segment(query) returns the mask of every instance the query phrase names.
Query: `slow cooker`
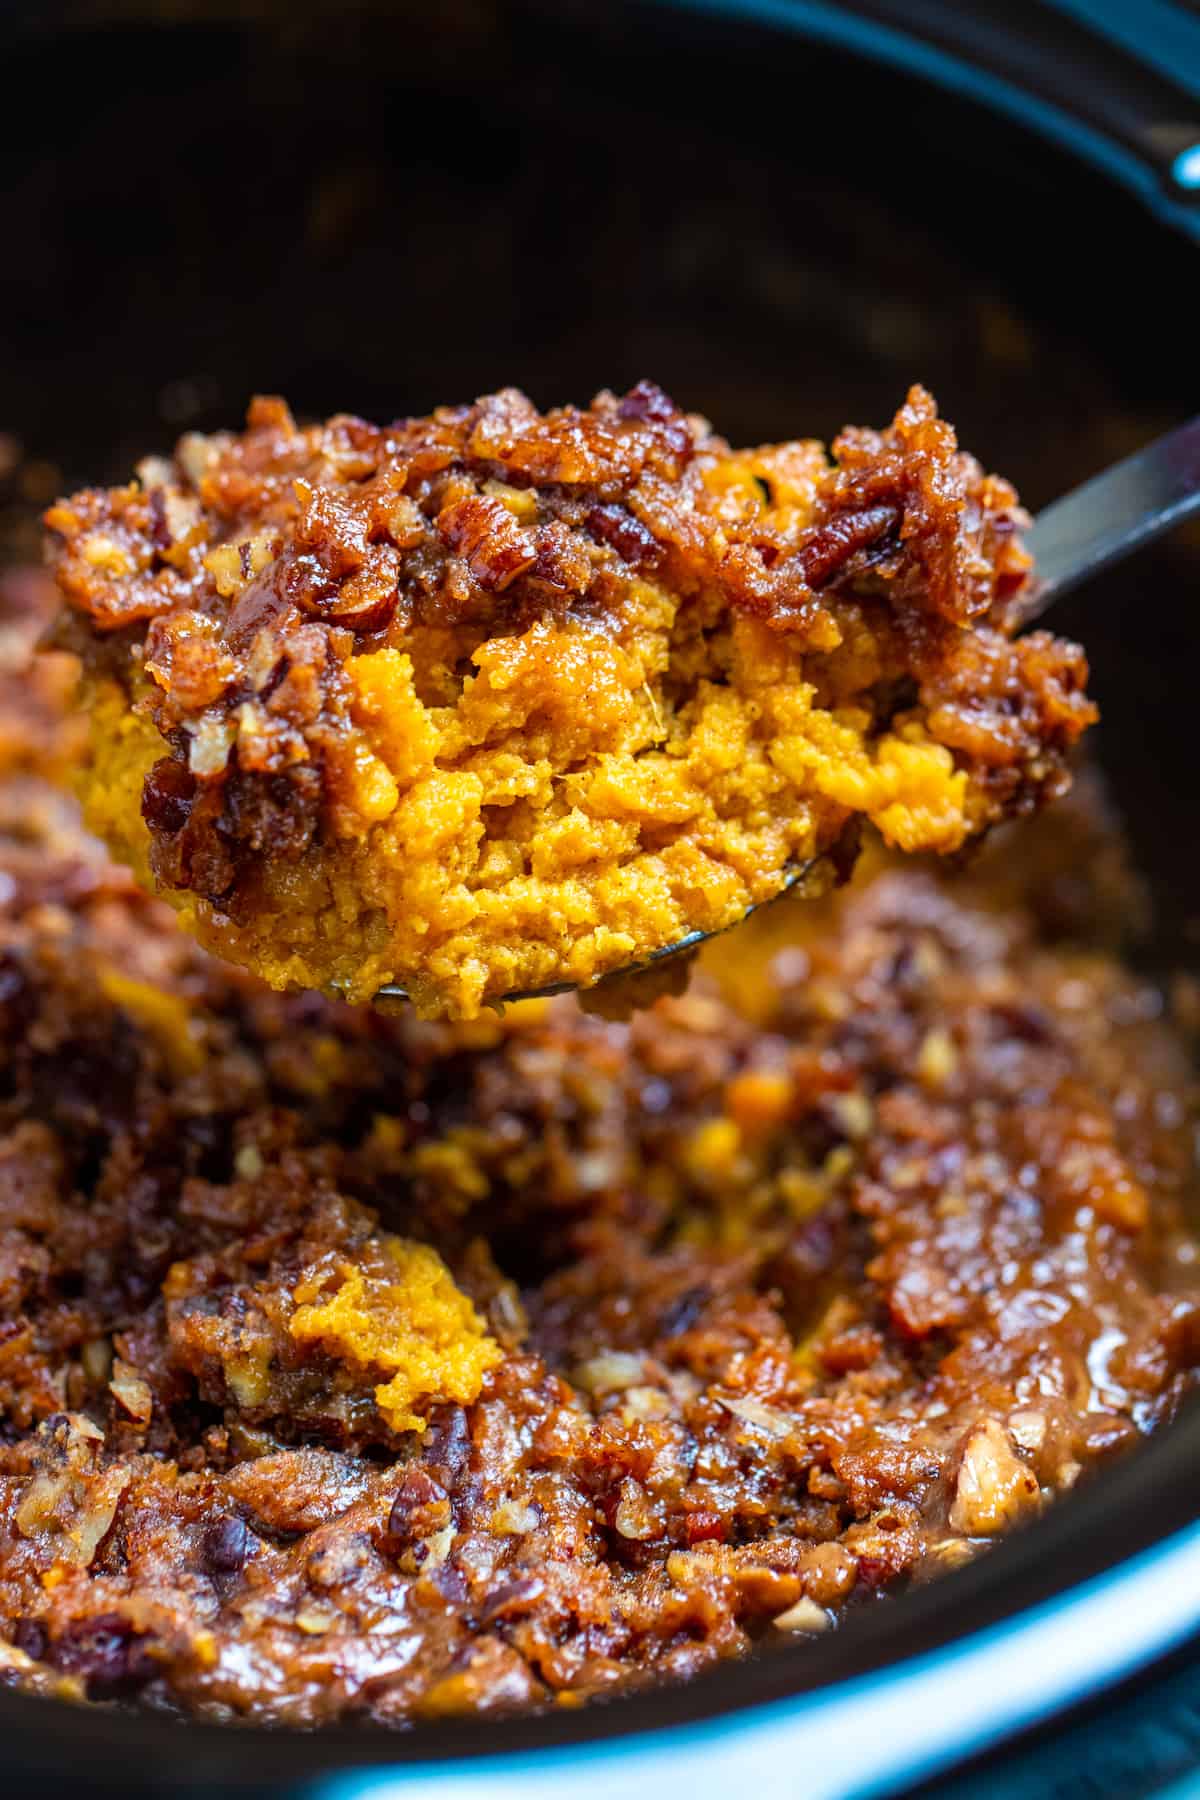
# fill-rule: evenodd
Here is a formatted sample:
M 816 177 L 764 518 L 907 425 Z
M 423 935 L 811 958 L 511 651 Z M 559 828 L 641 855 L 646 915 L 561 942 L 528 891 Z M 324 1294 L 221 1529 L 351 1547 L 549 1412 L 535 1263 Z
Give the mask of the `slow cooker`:
M 936 0 L 711 0 L 674 4 L 448 0 L 436 10 L 380 1 L 46 0 L 0 13 L 6 83 L 2 427 L 70 484 L 119 477 L 146 448 L 238 418 L 251 391 L 282 391 L 299 411 L 394 416 L 513 381 L 545 403 L 652 376 L 739 441 L 831 432 L 847 417 L 887 417 L 912 378 L 928 382 L 984 461 L 1013 475 L 1033 509 L 1196 409 L 1195 329 L 1200 209 L 1200 13 L 1164 0 L 1018 0 L 962 6 Z M 247 1793 L 369 1800 L 409 1789 L 460 1800 L 627 1794 L 866 1796 L 922 1784 L 1035 1728 L 1060 1734 L 1076 1716 L 1125 1718 L 1148 1677 L 1173 1693 L 1200 1633 L 1200 1413 L 1193 1408 L 1128 1461 L 980 1560 L 893 1605 L 864 1609 L 827 1641 L 792 1644 L 693 1682 L 561 1716 L 426 1724 L 400 1735 L 219 1729 L 0 1695 L 8 1792 Z M 1098 752 L 1155 898 L 1155 927 L 1137 953 L 1165 980 L 1196 958 L 1200 847 L 1173 771 L 1194 766 L 1192 670 L 1200 665 L 1200 536 L 1169 541 L 1064 603 L 1054 625 L 1086 641 L 1104 714 Z M 1116 1749 L 1092 1758 L 1094 1792 L 1149 1792 L 1148 1751 L 1132 1774 Z

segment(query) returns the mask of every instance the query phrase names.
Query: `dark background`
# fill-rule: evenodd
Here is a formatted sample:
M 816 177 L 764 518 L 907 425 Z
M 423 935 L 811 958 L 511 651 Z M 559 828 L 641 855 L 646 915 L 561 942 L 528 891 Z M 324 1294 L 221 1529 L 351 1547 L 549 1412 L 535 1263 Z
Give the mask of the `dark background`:
M 451 0 L 431 10 L 400 3 L 55 5 L 5 13 L 4 244 L 5 420 L 74 478 L 118 473 L 156 437 L 237 419 L 251 390 L 282 389 L 298 408 L 395 415 L 516 381 L 544 404 L 653 375 L 684 403 L 708 411 L 730 438 L 831 433 L 846 419 L 882 419 L 917 377 L 935 388 L 969 444 L 1022 480 L 1033 505 L 1188 409 L 1185 379 L 1194 387 L 1195 251 L 1149 223 L 1136 203 L 1027 135 L 910 78 L 789 39 L 656 7 Z

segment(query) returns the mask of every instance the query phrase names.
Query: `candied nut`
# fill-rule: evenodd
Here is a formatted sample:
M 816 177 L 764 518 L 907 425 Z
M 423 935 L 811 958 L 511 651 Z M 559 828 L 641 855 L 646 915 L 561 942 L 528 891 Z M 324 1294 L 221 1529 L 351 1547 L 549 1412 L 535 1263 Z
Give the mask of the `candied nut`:
M 217 545 L 203 558 L 204 566 L 212 576 L 218 592 L 222 598 L 234 598 L 248 584 L 238 546 L 231 543 Z
M 128 553 L 111 537 L 102 533 L 94 533 L 83 540 L 81 547 L 82 554 L 87 563 L 111 576 L 127 576 L 133 573 L 134 565 Z
M 529 1333 L 528 1321 L 516 1285 L 505 1280 L 496 1289 L 488 1302 L 488 1319 L 495 1336 L 507 1346 L 517 1346 Z
M 81 1360 L 85 1374 L 93 1387 L 100 1388 L 107 1386 L 113 1365 L 113 1347 L 110 1339 L 106 1337 L 87 1340 L 81 1351 Z
M 666 1559 L 666 1571 L 670 1579 L 681 1587 L 687 1588 L 709 1565 L 702 1555 L 689 1551 L 672 1551 Z
M 645 1491 L 640 1484 L 628 1477 L 621 1485 L 619 1502 L 616 1508 L 613 1520 L 614 1527 L 623 1538 L 636 1541 L 646 1541 L 656 1536 L 659 1528 L 655 1512 Z
M 519 527 L 512 511 L 506 503 L 491 495 L 467 495 L 443 509 L 436 521 L 439 536 L 450 549 L 463 557 L 476 580 L 488 591 L 500 593 L 519 575 L 535 563 L 538 552 L 538 540 Z
M 387 1527 L 388 1535 L 401 1544 L 428 1537 L 435 1530 L 443 1528 L 450 1518 L 450 1502 L 443 1488 L 424 1468 L 414 1462 L 405 1470 L 391 1505 Z
M 135 466 L 135 475 L 145 489 L 167 486 L 173 478 L 173 470 L 170 461 L 162 456 L 151 454 L 142 458 Z
M 857 1558 L 839 1542 L 820 1543 L 804 1553 L 797 1567 L 802 1577 L 806 1596 L 821 1606 L 832 1606 L 846 1598 L 855 1586 L 858 1572 Z
M 926 1034 L 917 1057 L 917 1074 L 923 1085 L 933 1089 L 940 1089 L 953 1077 L 958 1065 L 958 1054 L 953 1041 L 948 1032 L 942 1027 L 935 1027 Z
M 192 496 L 184 495 L 176 489 L 167 488 L 163 492 L 163 519 L 165 535 L 171 546 L 180 545 L 189 540 L 201 525 L 201 510 L 198 500 Z
M 621 1415 L 629 1423 L 644 1422 L 666 1417 L 671 1409 L 670 1399 L 662 1390 L 649 1386 L 635 1386 L 626 1390 Z
M 82 1568 L 89 1567 L 100 1545 L 112 1527 L 120 1501 L 132 1479 L 131 1470 L 115 1463 L 91 1482 L 73 1528 L 68 1534 L 73 1547 L 73 1554 L 64 1558 Z
M 383 523 L 392 542 L 398 549 L 412 549 L 421 544 L 427 534 L 427 525 L 423 515 L 411 497 L 400 493 L 388 505 L 383 515 Z
M 239 1407 L 249 1410 L 261 1404 L 269 1391 L 269 1368 L 268 1351 L 260 1348 L 256 1352 L 229 1356 L 224 1363 L 224 1372 L 227 1385 Z
M 828 1103 L 828 1107 L 840 1130 L 852 1141 L 862 1141 L 869 1136 L 873 1126 L 874 1115 L 870 1100 L 858 1091 L 832 1096 Z
M 137 1372 L 121 1359 L 117 1357 L 109 1385 L 110 1391 L 121 1409 L 130 1420 L 142 1425 L 148 1424 L 152 1416 L 153 1406 L 152 1390 L 147 1382 Z
M 596 1397 L 634 1387 L 643 1381 L 644 1368 L 642 1358 L 622 1352 L 609 1351 L 597 1354 L 579 1365 L 574 1372 L 575 1385 Z
M 338 1620 L 339 1615 L 332 1609 L 311 1605 L 299 1609 L 295 1615 L 295 1622 L 298 1628 L 307 1635 L 322 1635 L 331 1630 Z
M 206 436 L 193 431 L 182 436 L 176 448 L 176 458 L 191 484 L 198 487 L 206 474 L 216 461 L 225 445 L 225 437 L 221 434 Z
M 807 1484 L 809 1493 L 818 1498 L 840 1502 L 846 1495 L 846 1485 L 832 1470 L 816 1464 L 809 1472 Z
M 321 1542 L 305 1557 L 305 1574 L 311 1587 L 329 1590 L 352 1585 L 365 1569 L 371 1566 L 373 1560 L 371 1541 L 368 1533 L 356 1533 L 346 1537 L 336 1537 Z
M 426 1539 L 416 1548 L 424 1554 L 414 1558 L 423 1571 L 430 1571 L 444 1564 L 450 1553 L 456 1534 L 454 1524 L 450 1523 Z
M 528 523 L 537 518 L 537 496 L 530 490 L 515 487 L 490 478 L 482 484 L 484 492 L 501 503 L 520 523 Z
M 612 504 L 601 504 L 591 508 L 586 516 L 585 525 L 588 532 L 595 540 L 608 546 L 634 568 L 649 568 L 663 559 L 662 547 L 649 529 L 624 506 Z
M 1040 1488 L 1035 1474 L 1015 1455 L 1009 1435 L 996 1419 L 986 1419 L 969 1434 L 963 1453 L 948 1521 L 955 1531 L 969 1537 L 990 1535 L 1002 1530 L 1036 1509 L 1040 1500 Z
M 250 1181 L 257 1180 L 263 1172 L 265 1166 L 261 1152 L 255 1144 L 244 1144 L 235 1153 L 234 1164 L 235 1172 L 239 1179 Z
M 959 1537 L 945 1538 L 928 1549 L 927 1557 L 941 1567 L 948 1568 L 963 1566 L 974 1558 L 978 1547 L 965 1538 Z
M 771 1621 L 776 1630 L 792 1633 L 818 1633 L 827 1629 L 831 1621 L 828 1613 L 809 1597 L 803 1596 Z
M 1008 1428 L 1018 1447 L 1029 1452 L 1035 1452 L 1041 1448 L 1046 1438 L 1047 1422 L 1045 1414 L 1031 1409 L 1022 1409 L 1009 1414 Z
M 771 1437 L 778 1438 L 786 1436 L 795 1423 L 789 1415 L 764 1403 L 742 1398 L 735 1399 L 717 1396 L 718 1403 L 727 1411 L 739 1419 Z
M 490 1529 L 494 1536 L 524 1535 L 534 1530 L 540 1522 L 540 1512 L 536 1504 L 516 1501 L 506 1501 L 496 1508 L 492 1515 Z
M 199 722 L 189 744 L 188 767 L 192 775 L 202 780 L 216 776 L 225 768 L 238 733 L 237 721 L 227 716 L 205 715 Z
M 482 1623 L 491 1624 L 498 1620 L 519 1617 L 533 1610 L 545 1590 L 545 1584 L 541 1576 L 531 1573 L 525 1573 L 503 1583 L 488 1595 L 481 1615 Z
M 104 1441 L 104 1434 L 83 1414 L 56 1414 L 43 1421 L 38 1431 L 38 1462 L 21 1495 L 13 1518 L 20 1535 L 33 1539 L 46 1532 L 58 1535 L 56 1555 L 69 1564 L 78 1561 L 81 1548 L 87 1548 L 86 1562 L 100 1537 L 91 1538 L 90 1522 L 105 1508 L 113 1482 L 123 1475 L 126 1484 L 130 1474 L 117 1465 L 109 1472 L 97 1472 L 96 1446 Z M 113 1495 L 108 1524 L 121 1494 L 119 1488 Z

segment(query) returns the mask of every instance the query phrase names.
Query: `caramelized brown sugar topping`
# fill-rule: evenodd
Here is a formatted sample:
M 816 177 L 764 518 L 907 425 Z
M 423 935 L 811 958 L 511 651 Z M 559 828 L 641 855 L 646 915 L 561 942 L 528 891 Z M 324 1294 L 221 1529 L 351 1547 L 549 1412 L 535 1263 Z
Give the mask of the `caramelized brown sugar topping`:
M 646 382 L 625 395 L 541 414 L 515 390 L 382 428 L 345 416 L 300 429 L 280 400 L 256 400 L 244 434 L 183 438 L 172 460 L 148 459 L 128 488 L 84 491 L 47 513 L 51 564 L 71 615 L 60 635 L 86 662 L 93 749 L 83 788 L 90 822 L 118 854 L 165 893 L 205 943 L 281 987 L 336 988 L 360 1000 L 391 980 L 407 986 L 423 1011 L 472 1016 L 486 1000 L 559 981 L 585 986 L 696 930 L 719 930 L 777 891 L 791 869 L 810 866 L 810 888 L 852 862 L 855 825 L 868 818 L 899 848 L 952 851 L 998 819 L 1029 810 L 1065 788 L 1064 757 L 1093 716 L 1082 652 L 1043 633 L 1012 638 L 1013 605 L 1029 575 L 1015 492 L 964 455 L 927 394 L 915 387 L 887 432 L 846 430 L 828 455 L 813 441 L 735 451 Z
M 65 746 L 47 693 L 23 763 L 0 762 L 0 1681 L 39 1693 L 234 1722 L 408 1724 L 449 1713 L 557 1707 L 695 1673 L 761 1643 L 837 1630 L 847 1615 L 972 1560 L 1172 1417 L 1200 1358 L 1191 1060 L 1157 993 L 1095 940 L 1100 920 L 1129 917 L 1131 889 L 1087 781 L 1052 814 L 998 834 L 965 875 L 873 855 L 857 886 L 812 902 L 783 902 L 711 947 L 690 993 L 615 1024 L 559 999 L 448 1022 L 279 992 L 207 954 L 81 830 L 70 805 L 37 772 L 60 768 Z M 38 591 L 0 583 L 0 721 L 27 718 L 22 643 L 5 610 Z
M 0 917 L 0 1128 L 0 1663 L 8 1680 L 41 1691 L 229 1720 L 408 1723 L 454 1711 L 566 1705 L 654 1680 L 679 1679 L 785 1633 L 830 1631 L 851 1610 L 972 1559 L 1171 1416 L 1200 1347 L 1193 1247 L 1181 1211 L 1189 1186 L 1189 1074 L 1146 991 L 1102 955 L 1040 943 L 1031 913 L 909 873 L 884 873 L 813 921 L 774 964 L 766 1015 L 753 1024 L 705 978 L 626 1025 L 586 1018 L 571 1001 L 537 1002 L 468 1024 L 388 1018 L 318 998 L 277 995 L 202 956 L 160 908 L 52 822 L 39 869 L 23 847 Z

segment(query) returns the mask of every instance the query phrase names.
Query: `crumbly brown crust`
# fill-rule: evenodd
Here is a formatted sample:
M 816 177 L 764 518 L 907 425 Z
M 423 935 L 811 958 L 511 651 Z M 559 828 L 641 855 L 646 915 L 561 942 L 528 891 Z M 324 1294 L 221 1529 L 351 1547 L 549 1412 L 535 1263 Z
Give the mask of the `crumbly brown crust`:
M 1100 953 L 1048 941 L 1028 896 L 1051 894 L 1055 869 L 1007 846 L 953 892 L 919 869 L 882 870 L 863 890 L 770 921 L 785 943 L 763 984 L 746 980 L 741 933 L 692 993 L 619 1025 L 545 1002 L 457 1026 L 277 994 L 206 956 L 77 829 L 66 803 L 25 773 L 0 782 L 0 1678 L 40 1691 L 212 1717 L 314 1724 L 353 1717 L 397 1725 L 455 1710 L 547 1706 L 692 1673 L 771 1634 L 832 1628 L 843 1614 L 965 1560 L 1124 1450 L 1174 1410 L 1200 1350 L 1200 1316 L 1182 1208 L 1191 1190 L 1190 1072 L 1149 991 Z M 417 1398 L 420 1429 L 397 1429 L 350 1301 L 394 1278 L 398 1243 L 435 1247 L 494 1348 L 465 1374 L 475 1398 Z
M 452 706 L 480 645 L 543 625 L 626 636 L 641 619 L 648 584 L 671 597 L 670 666 L 648 672 L 647 698 L 665 735 L 704 682 L 739 682 L 725 641 L 732 621 L 752 621 L 776 635 L 828 710 L 851 708 L 868 743 L 898 720 L 949 749 L 971 792 L 960 836 L 1036 806 L 1065 788 L 1065 757 L 1093 715 L 1082 652 L 1042 632 L 1015 641 L 1008 632 L 1029 567 L 1015 492 L 964 454 L 924 391 L 915 388 L 888 431 L 846 430 L 833 446 L 833 463 L 811 442 L 737 453 L 648 382 L 621 398 L 602 393 L 589 408 L 539 412 L 515 389 L 382 428 L 345 415 L 301 430 L 279 400 L 256 400 L 243 435 L 183 439 L 170 463 L 150 458 L 131 487 L 83 491 L 48 512 L 51 565 L 75 621 L 62 634 L 97 677 L 114 676 L 165 742 L 141 789 L 151 868 L 165 890 L 198 897 L 212 947 L 267 968 L 236 930 L 283 903 L 261 892 L 262 867 L 310 866 L 322 842 L 364 834 L 389 803 L 364 779 L 364 711 L 400 701 L 364 699 L 355 661 L 378 651 L 412 652 L 421 701 Z M 738 867 L 735 912 L 775 885 L 788 844 L 721 846 L 711 829 L 703 853 Z M 649 819 L 634 850 L 589 851 L 591 870 L 650 854 L 692 828 L 688 813 Z M 616 741 L 597 737 L 550 758 L 558 784 Z M 822 804 L 814 839 L 827 850 L 850 809 Z M 536 867 L 536 830 L 516 847 L 519 868 Z M 736 803 L 754 822 L 769 806 L 758 793 Z M 403 794 L 410 747 L 390 769 Z M 472 891 L 497 879 L 486 871 L 463 877 Z M 470 764 L 471 738 L 454 752 L 455 768 Z M 473 941 L 453 954 L 487 956 Z

